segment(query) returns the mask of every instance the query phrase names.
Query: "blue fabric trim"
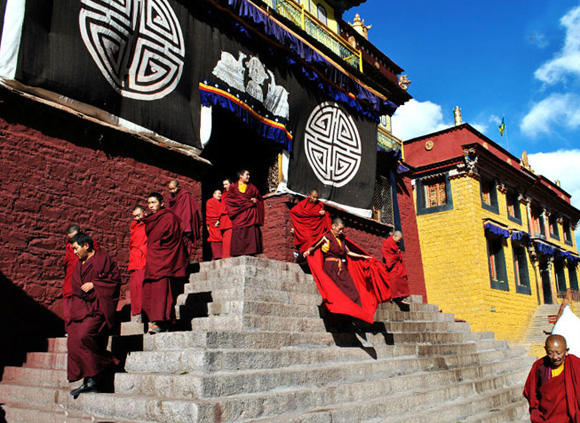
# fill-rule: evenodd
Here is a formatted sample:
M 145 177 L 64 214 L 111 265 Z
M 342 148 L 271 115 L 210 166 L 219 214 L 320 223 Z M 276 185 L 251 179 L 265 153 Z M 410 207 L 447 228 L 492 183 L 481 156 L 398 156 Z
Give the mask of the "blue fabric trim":
M 317 73 L 303 67 L 287 54 L 283 55 L 288 64 L 298 69 L 306 79 L 318 88 L 322 93 L 335 101 L 343 103 L 360 114 L 379 123 L 379 116 L 386 115 L 392 116 L 398 107 L 395 103 L 380 98 L 339 70 L 322 56 L 295 36 L 278 25 L 247 0 L 228 0 L 229 7 L 237 14 L 254 25 L 263 33 L 294 52 L 303 60 L 312 65 L 331 81 L 348 92 L 354 94 L 354 99 L 346 93 L 336 89 L 324 81 Z M 236 23 L 236 28 L 246 39 L 251 37 L 247 30 Z
M 560 257 L 561 257 L 569 261 L 569 262 L 576 263 L 580 262 L 580 257 L 574 255 L 568 252 L 563 251 L 559 251 L 559 253 Z
M 399 162 L 397 169 L 397 173 L 401 174 L 410 171 L 410 168 L 400 163 Z
M 524 231 L 514 231 L 511 233 L 511 237 L 513 241 L 524 241 L 529 242 L 529 240 L 530 238 L 528 233 Z
M 377 151 L 385 154 L 396 161 L 400 160 L 402 154 L 400 150 L 392 149 L 385 149 L 379 146 L 378 142 L 377 145 Z M 403 172 L 399 172 L 397 173 L 401 173 Z
M 284 129 L 278 128 L 270 125 L 255 118 L 250 112 L 226 97 L 200 89 L 200 98 L 202 106 L 212 106 L 219 107 L 234 114 L 238 119 L 247 124 L 262 137 L 272 140 L 283 145 L 288 151 L 292 151 L 292 143 Z M 286 124 L 283 120 L 279 123 Z
M 508 230 L 488 222 L 484 224 L 484 229 L 489 232 L 496 235 L 501 236 L 505 238 L 510 238 L 510 234 Z
M 556 248 L 550 246 L 541 242 L 537 241 L 535 241 L 535 245 L 537 250 L 542 253 L 550 256 L 554 256 L 556 252 Z

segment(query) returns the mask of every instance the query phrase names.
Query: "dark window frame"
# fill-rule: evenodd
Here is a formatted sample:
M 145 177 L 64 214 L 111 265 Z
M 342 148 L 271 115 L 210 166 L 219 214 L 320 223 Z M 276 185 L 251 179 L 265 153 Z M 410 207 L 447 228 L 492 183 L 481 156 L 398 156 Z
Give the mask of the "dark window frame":
M 482 176 L 480 180 L 480 196 L 482 208 L 483 208 L 496 214 L 499 214 L 499 210 L 497 192 L 497 184 L 495 179 Z M 484 201 L 484 192 L 483 188 L 485 184 L 489 190 L 490 205 Z
M 537 218 L 539 228 L 538 228 L 540 232 L 535 232 L 535 227 L 533 228 L 534 230 L 533 236 L 539 238 L 546 239 L 546 231 L 544 219 L 543 212 L 536 213 L 539 209 L 535 207 L 532 207 L 531 211 L 531 215 L 532 225 L 534 220 L 534 216 L 538 217 Z
M 571 290 L 579 291 L 578 281 L 577 264 L 569 262 L 568 263 L 568 270 L 569 282 L 569 286 Z
M 421 215 L 435 213 L 443 211 L 452 210 L 453 208 L 453 200 L 451 190 L 451 186 L 448 173 L 445 173 L 442 177 L 445 183 L 445 189 L 447 200 L 447 204 L 439 206 L 433 207 L 426 207 L 425 190 L 425 185 L 429 185 L 425 179 L 431 178 L 429 177 L 420 178 L 416 179 L 416 194 L 417 204 L 416 211 L 417 215 Z
M 572 246 L 573 245 L 572 236 L 571 226 L 569 221 L 565 220 L 564 219 L 563 226 L 563 232 L 564 242 L 568 245 Z
M 509 282 L 507 272 L 504 247 L 504 238 L 500 236 L 495 236 L 486 232 L 485 236 L 486 240 L 488 269 L 490 280 L 490 285 L 492 289 L 495 289 L 509 292 Z M 497 279 L 494 279 L 493 274 L 493 268 L 494 266 Z M 492 265 L 492 254 L 494 263 Z
M 324 25 L 328 26 L 328 12 L 324 6 L 320 3 L 316 4 L 317 10 L 317 19 L 323 23 Z M 322 16 L 325 19 L 321 19 L 321 14 Z
M 552 239 L 560 240 L 557 218 L 553 215 L 552 214 L 548 220 L 548 230 L 549 234 Z
M 560 259 L 555 259 L 553 263 L 557 293 L 563 294 L 567 292 L 565 271 L 564 260 Z
M 514 190 L 509 190 L 506 194 L 506 204 L 507 216 L 509 220 L 514 222 L 520 225 L 522 224 L 521 211 L 521 205 L 518 199 L 519 195 Z M 509 205 L 510 207 L 509 201 L 510 199 L 513 200 L 514 215 L 513 216 L 510 214 Z
M 527 248 L 521 243 L 512 240 L 512 253 L 514 268 L 515 282 L 516 292 L 522 294 L 531 295 L 531 286 L 530 282 L 527 252 Z

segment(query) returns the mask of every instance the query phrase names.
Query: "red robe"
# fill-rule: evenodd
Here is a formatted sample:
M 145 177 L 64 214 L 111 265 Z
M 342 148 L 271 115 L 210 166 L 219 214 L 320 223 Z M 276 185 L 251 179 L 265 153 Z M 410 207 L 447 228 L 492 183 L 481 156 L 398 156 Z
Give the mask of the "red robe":
M 157 212 L 144 218 L 148 240 L 147 247 L 147 255 L 142 295 L 142 311 L 149 321 L 164 321 L 172 319 L 175 294 L 173 291 L 175 279 L 186 277 L 187 256 L 182 239 L 182 234 L 179 221 L 175 214 L 166 208 L 163 208 Z
M 229 193 L 228 191 L 224 191 L 221 198 L 220 220 L 220 224 L 219 226 L 222 232 L 222 258 L 227 258 L 231 257 L 230 251 L 232 230 L 232 223 L 228 215 L 226 203 L 226 199 Z
M 294 244 L 301 254 L 303 253 L 326 233 L 330 230 L 331 222 L 328 212 L 321 216 L 320 211 L 324 211 L 324 206 L 321 202 L 313 203 L 307 197 L 294 206 L 290 211 L 290 215 L 292 220 L 294 231 Z
M 168 207 L 179 219 L 183 236 L 183 242 L 185 243 L 188 255 L 191 256 L 194 251 L 197 239 L 201 238 L 200 227 L 201 220 L 200 218 L 199 207 L 192 194 L 182 189 L 180 189 L 174 197 L 170 198 Z
M 222 232 L 219 226 L 215 224 L 219 222 L 222 203 L 214 197 L 208 199 L 206 203 L 206 223 L 209 235 L 208 238 L 208 242 L 210 242 L 212 250 L 212 259 L 218 259 L 222 258 Z
M 245 193 L 240 192 L 238 186 L 238 181 L 230 186 L 226 200 L 228 214 L 232 222 L 232 237 L 230 251 L 231 256 L 258 254 L 262 252 L 262 241 L 260 227 L 264 222 L 264 206 L 262 198 L 258 190 L 253 184 L 248 182 Z M 253 203 L 250 198 L 256 198 L 257 202 Z
M 85 263 L 77 262 L 72 278 L 73 295 L 70 302 L 70 321 L 67 326 L 68 338 L 67 342 L 68 354 L 67 372 L 69 381 L 75 381 L 85 377 L 94 377 L 110 366 L 118 362 L 107 349 L 108 330 L 113 327 L 116 308 L 118 302 L 121 282 L 120 273 L 117 266 L 105 252 L 98 250 Z M 81 285 L 91 281 L 94 285 L 94 289 L 86 293 L 81 290 Z
M 132 315 L 138 315 L 141 311 L 142 301 L 141 303 L 142 293 L 142 288 L 145 272 L 147 248 L 147 237 L 145 229 L 145 223 L 142 221 L 138 222 L 133 220 L 130 227 L 129 258 L 128 268 L 130 275 L 129 285 L 131 298 L 131 311 Z
M 410 295 L 407 273 L 403 260 L 402 254 L 397 243 L 396 243 L 391 235 L 384 242 L 381 250 L 387 271 L 388 271 L 391 284 L 390 286 L 391 292 L 393 298 L 404 298 Z
M 325 255 L 319 248 L 311 255 L 307 256 L 309 265 L 313 276 L 326 307 L 332 313 L 349 315 L 371 323 L 374 323 L 374 316 L 377 306 L 377 299 L 374 291 L 371 268 L 376 269 L 378 265 L 382 266 L 376 259 L 368 260 L 348 257 L 344 247 L 346 243 L 351 251 L 367 255 L 363 250 L 347 238 L 343 238 L 342 247 L 338 247 L 333 234 L 329 232 L 325 235 L 331 242 L 331 253 L 327 256 L 346 259 L 346 263 L 342 262 L 340 273 L 343 274 L 340 281 L 336 282 L 338 270 L 338 261 L 324 261 Z M 353 284 L 345 290 L 345 284 Z M 347 277 L 344 273 L 350 274 Z
M 569 353 L 566 358 L 564 371 L 557 377 L 552 377 L 548 357 L 546 356 L 536 361 L 533 365 L 528 376 L 523 394 L 529 403 L 531 423 L 549 422 L 554 423 L 580 423 L 580 359 Z
M 78 263 L 78 258 L 74 252 L 72 245 L 68 239 L 65 246 L 65 252 L 64 263 L 65 275 L 63 285 L 63 312 L 65 323 L 69 322 L 70 316 L 70 302 L 68 299 L 73 296 L 72 285 L 72 276 L 77 263 Z M 93 240 L 93 245 L 95 250 L 100 250 L 100 246 L 96 240 Z

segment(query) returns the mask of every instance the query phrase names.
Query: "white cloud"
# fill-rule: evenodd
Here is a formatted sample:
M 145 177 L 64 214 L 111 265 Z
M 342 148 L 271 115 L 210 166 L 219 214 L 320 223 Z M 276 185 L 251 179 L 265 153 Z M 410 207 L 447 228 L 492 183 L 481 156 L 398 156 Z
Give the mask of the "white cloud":
M 502 119 L 495 115 L 491 115 L 489 118 L 489 121 L 494 124 L 498 126 L 498 128 L 500 124 L 501 126 Z
M 392 119 L 393 134 L 400 139 L 405 140 L 435 132 L 452 126 L 452 124 L 444 122 L 442 110 L 441 106 L 430 101 L 420 102 L 413 98 L 402 106 L 398 108 Z
M 520 128 L 523 134 L 532 137 L 539 134 L 550 134 L 551 129 L 554 125 L 561 126 L 571 129 L 577 129 L 580 125 L 580 96 L 571 93 L 565 94 L 553 93 L 538 103 L 537 102 L 523 119 L 520 125 Z
M 529 163 L 536 173 L 544 176 L 552 181 L 561 180 L 561 187 L 572 196 L 571 200 L 573 207 L 580 208 L 580 181 L 578 169 L 578 165 L 580 162 L 580 149 L 572 149 L 570 150 L 560 150 L 544 153 L 541 152 L 528 155 Z M 577 231 L 576 236 L 577 241 L 580 241 L 580 231 Z
M 536 31 L 531 35 L 530 40 L 531 44 L 541 49 L 543 49 L 549 46 L 549 41 L 546 37 L 544 33 Z
M 483 134 L 488 130 L 488 125 L 484 123 L 470 123 L 471 127 L 472 126 L 478 131 Z
M 561 24 L 565 27 L 566 31 L 564 46 L 560 52 L 556 54 L 553 59 L 543 64 L 534 74 L 537 79 L 547 84 L 553 84 L 565 80 L 566 76 L 570 75 L 580 77 L 580 6 L 572 9 L 561 18 Z

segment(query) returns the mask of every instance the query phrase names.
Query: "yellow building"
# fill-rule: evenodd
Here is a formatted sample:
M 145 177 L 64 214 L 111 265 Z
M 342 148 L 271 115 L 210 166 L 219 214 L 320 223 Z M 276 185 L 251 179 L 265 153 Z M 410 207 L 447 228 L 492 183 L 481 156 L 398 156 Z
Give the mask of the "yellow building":
M 414 195 L 427 292 L 430 303 L 439 304 L 442 311 L 455 313 L 456 318 L 467 320 L 475 331 L 494 331 L 497 338 L 520 341 L 526 336 L 531 319 L 539 304 L 555 304 L 569 288 L 578 299 L 578 254 L 573 232 L 580 217 L 580 211 L 570 204 L 570 195 L 556 184 L 532 171 L 525 156 L 520 160 L 466 123 L 404 142 L 406 162 L 413 166 Z

